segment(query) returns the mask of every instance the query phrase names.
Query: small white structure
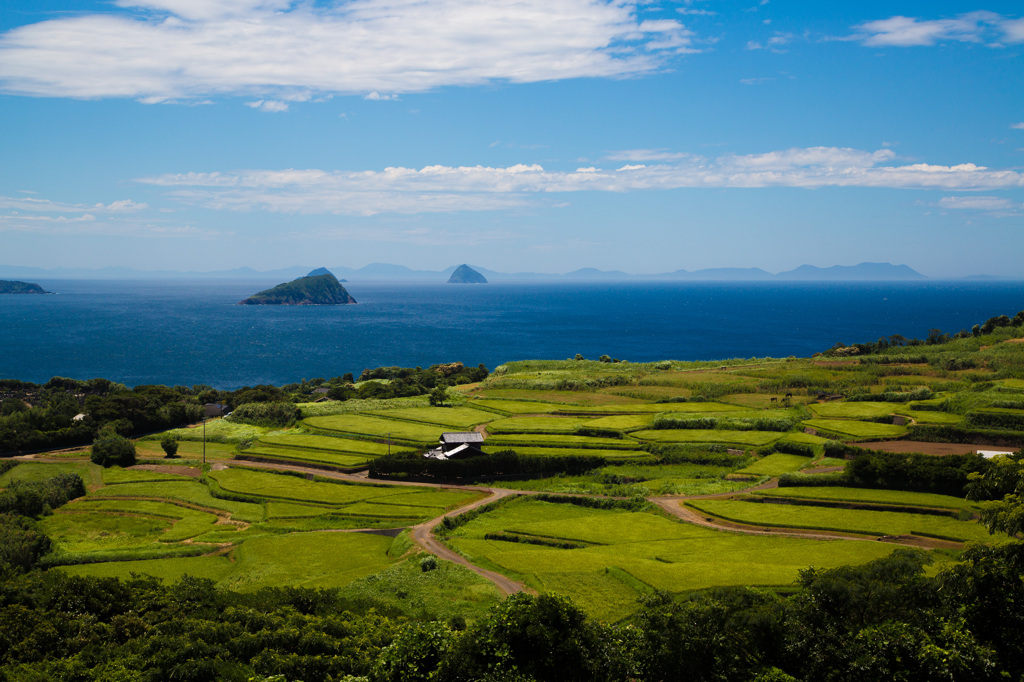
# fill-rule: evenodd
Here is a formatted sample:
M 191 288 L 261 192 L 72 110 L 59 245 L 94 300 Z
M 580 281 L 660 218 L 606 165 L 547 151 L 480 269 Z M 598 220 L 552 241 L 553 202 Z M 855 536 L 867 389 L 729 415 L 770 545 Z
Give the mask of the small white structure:
M 481 433 L 473 432 L 445 432 L 439 440 L 439 447 L 430 450 L 424 456 L 430 458 L 442 460 L 460 459 L 483 454 L 481 448 L 484 438 Z
M 987 459 L 991 459 L 997 457 L 1015 454 L 1014 451 L 998 450 L 981 450 L 977 450 L 977 454 Z

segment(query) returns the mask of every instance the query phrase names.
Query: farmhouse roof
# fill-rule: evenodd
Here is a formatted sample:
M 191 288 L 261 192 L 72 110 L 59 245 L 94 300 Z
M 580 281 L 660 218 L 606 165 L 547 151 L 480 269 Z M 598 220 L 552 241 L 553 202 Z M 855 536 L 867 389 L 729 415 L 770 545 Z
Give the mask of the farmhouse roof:
M 481 443 L 485 440 L 481 433 L 473 432 L 446 432 L 441 435 L 440 441 L 447 444 L 456 443 Z

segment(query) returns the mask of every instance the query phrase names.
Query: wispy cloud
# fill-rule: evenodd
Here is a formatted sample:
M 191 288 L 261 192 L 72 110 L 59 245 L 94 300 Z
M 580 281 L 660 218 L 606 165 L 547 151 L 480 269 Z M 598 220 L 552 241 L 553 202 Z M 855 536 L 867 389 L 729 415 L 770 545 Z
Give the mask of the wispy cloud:
M 1024 208 L 1024 204 L 1018 204 L 1007 198 L 992 196 L 953 196 L 941 198 L 938 202 L 939 207 L 945 209 L 981 211 L 1001 215 L 1018 215 Z
M 1010 125 L 1011 129 L 1022 130 L 1024 130 L 1024 122 L 1020 122 Z
M 276 100 L 256 100 L 258 101 L 246 102 L 246 105 L 252 108 L 265 112 L 276 113 L 287 112 L 289 109 L 289 103 Z
M 434 165 L 419 169 L 392 167 L 380 171 L 270 170 L 175 174 L 139 179 L 142 183 L 163 187 L 180 200 L 214 209 L 241 211 L 261 210 L 286 213 L 369 215 L 380 213 L 421 213 L 496 210 L 530 206 L 553 195 L 583 191 L 616 192 L 667 190 L 684 188 L 855 187 L 962 190 L 986 190 L 1024 187 L 1024 174 L 1010 170 L 993 170 L 970 163 L 951 166 L 916 163 L 897 166 L 895 153 L 887 148 L 872 152 L 846 148 L 814 147 L 745 155 L 727 155 L 712 159 L 691 155 L 679 156 L 676 163 L 653 164 L 628 163 L 613 170 L 590 166 L 570 171 L 552 171 L 535 164 L 504 167 L 469 166 L 461 167 Z M 644 156 L 671 154 L 663 150 L 634 150 L 616 153 L 616 161 L 643 161 Z
M 13 29 L 0 36 L 0 89 L 6 93 L 64 97 L 131 97 L 146 102 L 181 101 L 219 95 L 254 96 L 264 101 L 251 105 L 269 112 L 294 98 L 333 93 L 368 95 L 419 92 L 439 87 L 483 84 L 499 81 L 532 82 L 584 77 L 625 77 L 659 70 L 673 54 L 693 52 L 693 34 L 676 20 L 644 18 L 644 3 L 616 0 L 357 0 L 341 3 L 294 2 L 290 0 L 120 0 L 116 3 L 127 11 L 86 14 L 53 19 Z
M 869 46 L 895 46 L 899 47 L 928 46 L 946 42 L 986 43 L 992 45 L 1024 42 L 1024 19 L 1010 19 L 996 13 L 987 11 L 976 11 L 949 18 L 929 20 L 903 16 L 896 16 L 886 19 L 866 22 L 854 27 L 855 33 L 851 38 Z
M 114 201 L 107 204 L 76 204 L 29 197 L 14 197 L 0 196 L 0 232 L 19 232 L 46 235 L 80 235 L 207 238 L 220 235 L 220 232 L 169 222 L 163 219 L 152 220 L 143 217 L 148 205 L 127 199 Z

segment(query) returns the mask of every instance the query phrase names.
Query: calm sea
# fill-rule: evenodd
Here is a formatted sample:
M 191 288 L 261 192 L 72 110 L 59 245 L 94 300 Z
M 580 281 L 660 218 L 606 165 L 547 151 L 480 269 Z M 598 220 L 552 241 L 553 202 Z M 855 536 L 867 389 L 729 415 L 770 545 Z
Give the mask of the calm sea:
M 129 384 L 209 384 L 224 390 L 262 383 L 280 384 L 317 377 L 331 377 L 384 365 L 421 366 L 457 360 L 490 368 L 509 360 L 538 358 L 561 359 L 580 353 L 593 360 L 602 354 L 633 361 L 809 356 L 838 342 L 855 343 L 893 334 L 924 338 L 931 327 L 952 333 L 1000 314 L 1012 315 L 1024 308 L 1024 283 L 933 282 L 923 283 L 493 283 L 480 286 L 435 284 L 347 283 L 359 305 L 326 307 L 238 306 L 236 301 L 279 282 L 246 280 L 188 281 L 100 281 L 56 280 L 38 282 L 57 296 L 0 296 L 0 377 L 42 382 L 55 375 L 81 379 L 103 377 Z

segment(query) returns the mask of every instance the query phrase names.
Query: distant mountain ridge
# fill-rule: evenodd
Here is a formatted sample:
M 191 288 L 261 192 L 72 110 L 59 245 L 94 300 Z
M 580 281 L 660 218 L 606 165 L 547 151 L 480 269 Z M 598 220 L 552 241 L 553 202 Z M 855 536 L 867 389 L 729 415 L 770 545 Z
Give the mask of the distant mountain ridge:
M 759 268 L 713 268 L 690 271 L 682 269 L 665 273 L 636 275 L 617 270 L 607 271 L 594 268 L 584 268 L 563 274 L 538 273 L 534 272 L 505 273 L 470 264 L 465 265 L 489 281 L 703 281 L 772 282 L 795 281 L 921 281 L 929 278 L 904 264 L 865 262 L 855 265 L 835 265 L 828 267 L 802 265 L 792 270 L 773 274 Z M 122 267 L 93 269 L 79 268 L 63 268 L 47 269 L 32 267 L 0 265 L 0 277 L 35 279 L 268 279 L 289 280 L 305 276 L 311 268 L 299 266 L 263 271 L 245 267 L 211 272 L 145 271 Z M 459 266 L 450 266 L 440 271 L 417 270 L 401 265 L 382 263 L 372 263 L 359 268 L 340 266 L 329 269 L 319 268 L 312 272 L 332 272 L 345 281 L 395 281 L 446 282 Z M 1006 280 L 1010 279 L 988 275 L 980 275 L 958 279 Z

